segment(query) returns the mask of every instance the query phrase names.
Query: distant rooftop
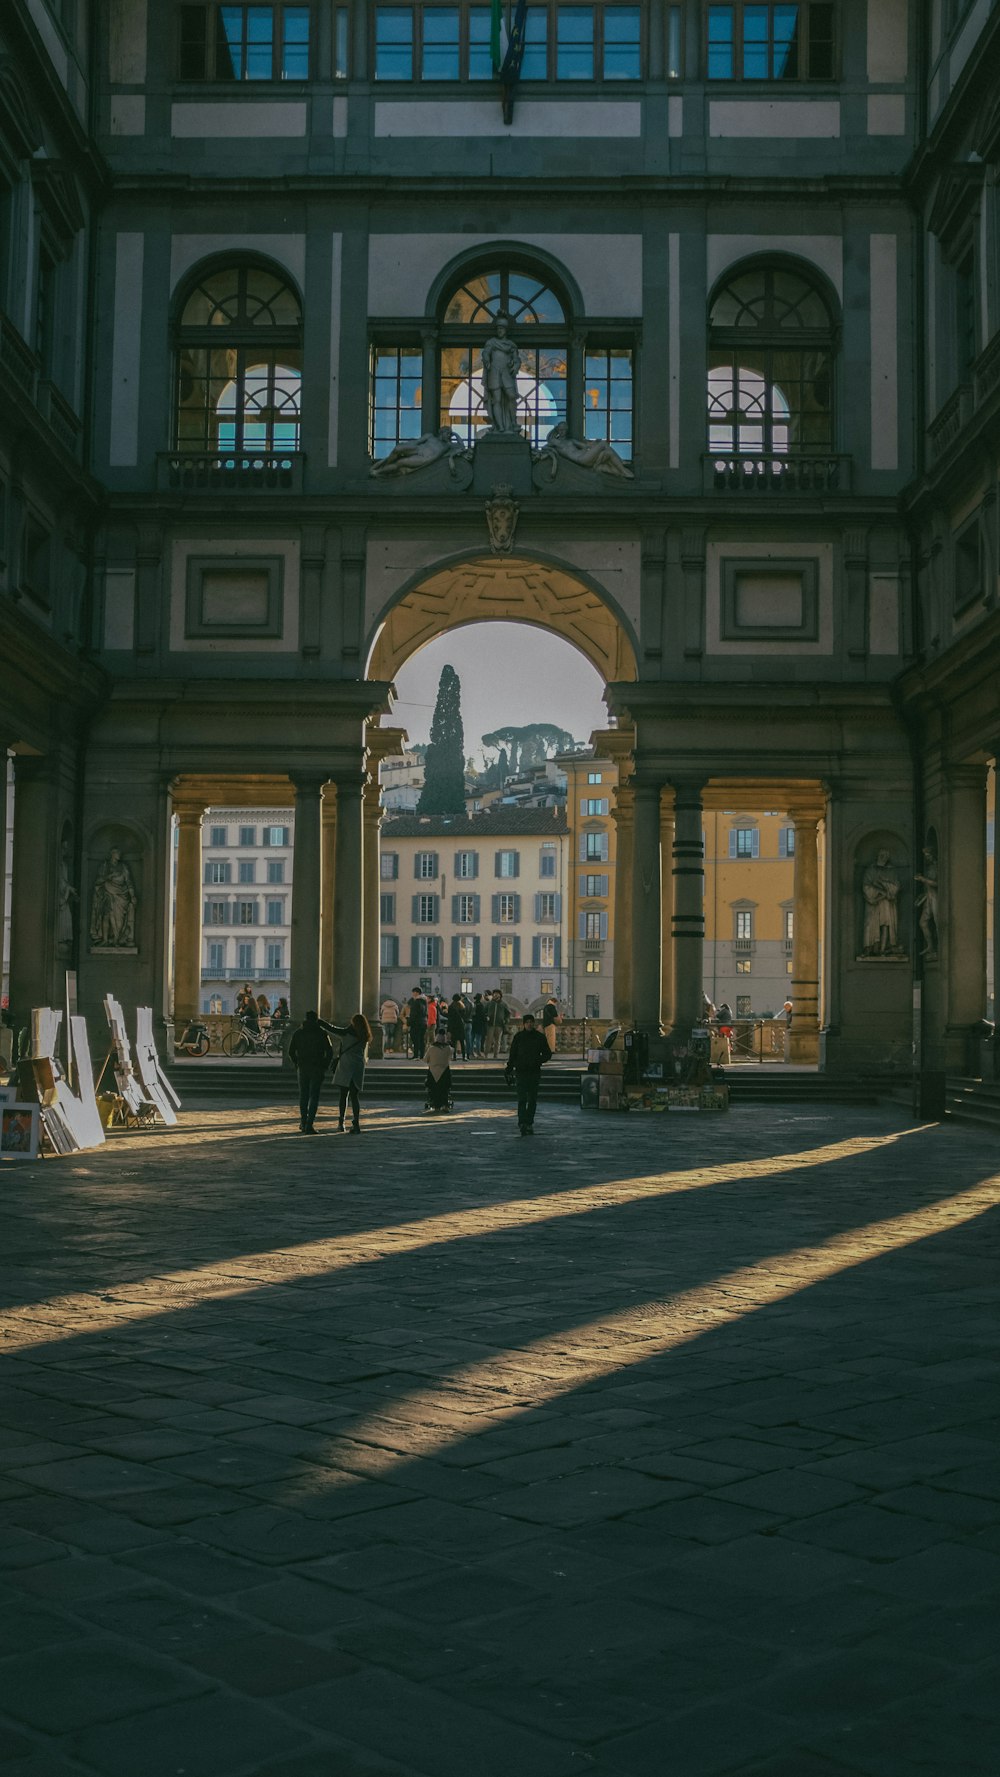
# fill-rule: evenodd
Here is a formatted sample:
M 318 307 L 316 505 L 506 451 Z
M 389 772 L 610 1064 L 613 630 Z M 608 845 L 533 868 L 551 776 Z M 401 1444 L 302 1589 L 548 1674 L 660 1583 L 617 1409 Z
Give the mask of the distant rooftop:
M 478 837 L 485 838 L 517 835 L 551 837 L 567 832 L 566 812 L 563 807 L 522 808 L 495 803 L 482 811 L 468 815 L 418 817 L 410 813 L 387 817 L 382 824 L 382 839 L 416 837 Z

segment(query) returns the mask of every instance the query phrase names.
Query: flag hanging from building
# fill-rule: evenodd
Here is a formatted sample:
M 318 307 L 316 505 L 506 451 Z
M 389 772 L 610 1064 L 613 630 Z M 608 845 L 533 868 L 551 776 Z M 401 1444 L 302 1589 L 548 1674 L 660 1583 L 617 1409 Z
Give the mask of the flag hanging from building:
M 491 53 L 494 69 L 499 78 L 504 121 L 508 123 L 512 122 L 514 97 L 519 81 L 525 46 L 527 0 L 516 0 L 512 22 L 508 23 L 510 8 L 508 3 L 506 18 L 503 0 L 492 0 L 491 17 Z

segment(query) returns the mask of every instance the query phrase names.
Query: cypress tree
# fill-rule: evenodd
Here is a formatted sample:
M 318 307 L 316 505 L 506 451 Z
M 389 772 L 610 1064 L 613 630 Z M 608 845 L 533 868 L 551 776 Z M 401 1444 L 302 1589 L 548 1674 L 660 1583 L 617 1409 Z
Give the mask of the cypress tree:
M 459 815 L 465 813 L 464 756 L 464 736 L 460 705 L 461 690 L 459 677 L 449 664 L 442 669 L 425 762 L 425 776 L 417 811 L 421 815 Z

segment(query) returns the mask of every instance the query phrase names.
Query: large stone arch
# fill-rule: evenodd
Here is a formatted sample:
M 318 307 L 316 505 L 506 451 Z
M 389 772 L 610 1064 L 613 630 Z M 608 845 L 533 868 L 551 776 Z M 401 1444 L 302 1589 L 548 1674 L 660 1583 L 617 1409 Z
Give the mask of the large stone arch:
M 608 595 L 579 571 L 537 556 L 503 556 L 477 555 L 446 562 L 413 576 L 382 615 L 369 644 L 367 678 L 391 681 L 405 661 L 426 644 L 454 628 L 485 621 L 518 621 L 560 635 L 584 654 L 606 682 L 631 681 L 637 677 L 636 648 L 631 628 Z

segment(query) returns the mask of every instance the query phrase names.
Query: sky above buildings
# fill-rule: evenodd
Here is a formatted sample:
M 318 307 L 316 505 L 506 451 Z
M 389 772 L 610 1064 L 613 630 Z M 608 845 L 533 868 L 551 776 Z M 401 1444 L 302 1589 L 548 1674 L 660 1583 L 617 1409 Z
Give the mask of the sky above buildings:
M 466 756 L 481 762 L 481 735 L 506 725 L 548 722 L 569 730 L 577 740 L 587 740 L 593 728 L 608 724 L 601 678 L 585 657 L 567 642 L 545 630 L 520 623 L 477 623 L 452 631 L 421 649 L 395 676 L 398 699 L 385 724 L 405 727 L 412 742 L 427 741 L 442 666 L 452 664 L 460 679 Z

